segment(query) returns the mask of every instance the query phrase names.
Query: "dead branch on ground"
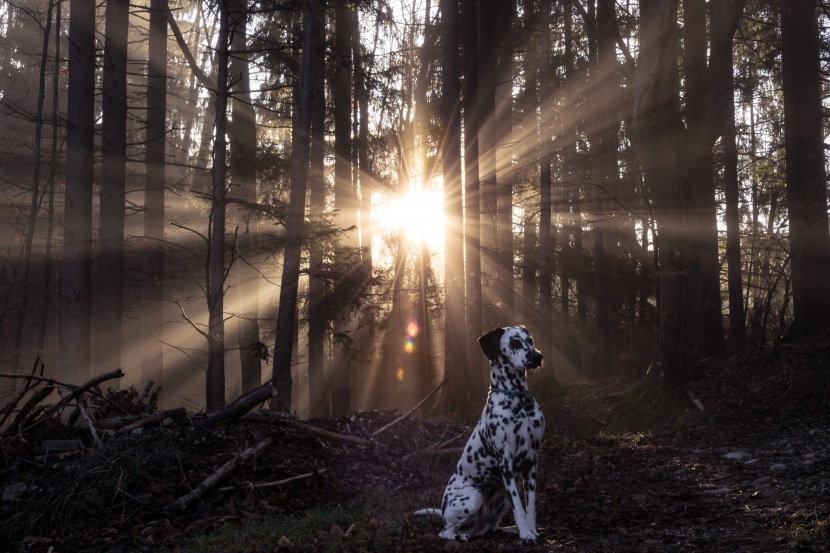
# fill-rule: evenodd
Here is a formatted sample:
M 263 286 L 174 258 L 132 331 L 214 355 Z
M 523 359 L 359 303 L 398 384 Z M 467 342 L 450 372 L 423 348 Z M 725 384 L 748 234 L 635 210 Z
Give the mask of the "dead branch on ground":
M 427 401 L 445 385 L 451 377 L 453 373 L 448 373 L 442 381 L 409 411 L 383 427 L 377 430 L 372 435 L 376 436 L 401 422 L 409 417 Z
M 172 511 L 184 511 L 193 501 L 202 497 L 210 490 L 216 487 L 220 481 L 243 464 L 255 458 L 273 444 L 273 438 L 269 437 L 239 454 L 235 456 L 216 471 L 202 481 L 198 487 L 178 499 L 169 506 Z

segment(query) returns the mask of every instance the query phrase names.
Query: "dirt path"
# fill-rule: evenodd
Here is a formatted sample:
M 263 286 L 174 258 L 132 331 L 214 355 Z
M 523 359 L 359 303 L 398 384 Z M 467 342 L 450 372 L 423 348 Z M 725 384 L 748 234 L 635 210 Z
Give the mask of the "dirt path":
M 600 430 L 609 409 L 600 397 L 625 385 L 621 382 L 605 381 L 571 387 L 560 396 L 544 401 L 549 430 L 540 466 L 539 524 L 542 528 L 540 544 L 529 550 L 575 552 L 640 551 L 826 551 L 830 543 L 830 418 L 823 414 L 778 420 L 771 418 L 740 422 L 699 422 L 689 429 L 666 431 L 612 434 Z M 433 537 L 441 523 L 414 519 L 412 540 L 404 550 L 522 550 L 512 537 L 488 536 L 463 544 L 445 544 Z M 441 469 L 451 471 L 453 460 L 447 460 Z
M 294 426 L 243 421 L 204 430 L 187 418 L 170 426 L 109 438 L 105 445 L 46 462 L 34 441 L 4 443 L 0 480 L 0 551 L 78 551 L 345 552 L 548 551 L 555 552 L 659 551 L 830 551 L 830 411 L 827 369 L 830 347 L 796 349 L 783 356 L 775 352 L 754 352 L 690 386 L 708 410 L 701 414 L 682 391 L 639 394 L 625 378 L 601 380 L 536 393 L 548 421 L 540 464 L 539 510 L 540 543 L 524 549 L 514 536 L 495 534 L 462 543 L 439 540 L 440 522 L 437 518 L 412 516 L 413 509 L 438 505 L 445 485 L 477 414 L 449 419 L 411 418 L 378 436 L 374 447 L 327 440 Z M 168 506 L 233 456 L 270 435 L 275 445 L 182 513 L 171 512 Z M 397 417 L 395 413 L 371 412 L 336 420 L 311 421 L 314 425 L 365 439 Z M 84 429 L 58 427 L 52 431 L 85 438 Z M 423 452 L 437 443 L 448 449 L 441 454 Z

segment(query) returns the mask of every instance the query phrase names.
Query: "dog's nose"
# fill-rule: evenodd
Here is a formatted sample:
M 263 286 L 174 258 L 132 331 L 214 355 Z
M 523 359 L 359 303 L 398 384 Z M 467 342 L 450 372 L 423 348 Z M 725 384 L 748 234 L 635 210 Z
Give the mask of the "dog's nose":
M 530 356 L 531 366 L 533 367 L 537 367 L 541 365 L 543 359 L 543 355 L 539 352 L 537 351 L 533 351 L 535 352 L 531 352 Z

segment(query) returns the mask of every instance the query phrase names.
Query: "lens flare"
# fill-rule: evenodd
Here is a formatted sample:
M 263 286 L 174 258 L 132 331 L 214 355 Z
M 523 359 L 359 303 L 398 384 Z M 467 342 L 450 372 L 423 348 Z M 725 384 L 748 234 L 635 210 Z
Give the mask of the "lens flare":
M 405 352 L 409 353 L 413 353 L 415 348 L 414 341 L 412 336 L 409 336 L 404 346 L 404 348 Z
M 401 381 L 404 379 L 404 369 L 402 368 L 398 368 L 397 371 L 396 375 L 398 380 Z
M 407 333 L 410 337 L 414 337 L 418 335 L 419 329 L 418 324 L 414 322 L 410 322 L 407 326 Z

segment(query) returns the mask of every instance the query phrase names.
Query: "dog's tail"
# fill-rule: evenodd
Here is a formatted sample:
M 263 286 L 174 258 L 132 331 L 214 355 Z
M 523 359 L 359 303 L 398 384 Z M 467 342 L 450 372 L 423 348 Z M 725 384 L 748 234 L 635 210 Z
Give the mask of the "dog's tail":
M 441 510 L 437 508 L 424 508 L 426 509 L 421 509 L 414 512 L 415 515 L 431 515 L 441 517 L 443 516 Z

